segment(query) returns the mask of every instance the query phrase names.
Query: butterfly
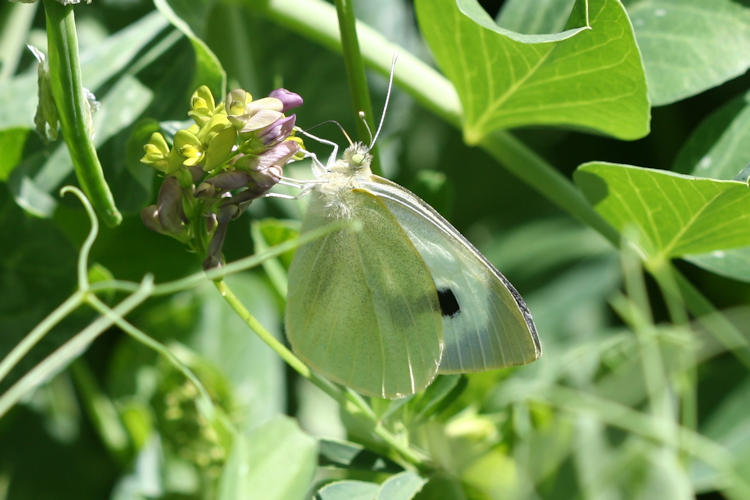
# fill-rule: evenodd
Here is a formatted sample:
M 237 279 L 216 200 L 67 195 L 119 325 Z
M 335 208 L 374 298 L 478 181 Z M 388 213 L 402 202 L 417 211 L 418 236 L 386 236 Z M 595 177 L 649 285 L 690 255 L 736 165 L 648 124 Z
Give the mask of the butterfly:
M 542 355 L 540 342 L 529 308 L 513 286 L 460 232 L 423 200 L 402 186 L 371 173 L 370 150 L 383 124 L 369 146 L 359 142 L 351 144 L 337 160 L 335 143 L 333 153 L 325 166 L 313 156 L 315 179 L 308 187 L 310 199 L 300 232 L 304 233 L 344 220 L 359 220 L 358 229 L 349 224 L 297 248 L 289 269 L 285 320 L 286 334 L 294 352 L 316 372 L 366 395 L 391 399 L 408 396 L 426 388 L 439 373 L 475 372 L 528 363 Z

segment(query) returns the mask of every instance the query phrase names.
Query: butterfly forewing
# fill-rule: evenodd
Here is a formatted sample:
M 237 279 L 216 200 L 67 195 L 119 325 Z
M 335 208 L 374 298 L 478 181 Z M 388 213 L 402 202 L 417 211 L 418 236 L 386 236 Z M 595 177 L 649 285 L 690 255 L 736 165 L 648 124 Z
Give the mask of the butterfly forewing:
M 345 228 L 300 247 L 295 254 L 290 268 L 286 317 L 287 335 L 295 352 L 316 370 L 330 378 L 368 395 L 391 398 L 412 394 L 425 388 L 436 375 L 441 358 L 443 322 L 435 286 L 427 266 L 410 239 L 382 202 L 370 193 L 354 189 L 334 197 L 316 190 L 312 194 L 302 231 L 309 231 L 345 217 L 357 218 L 361 223 L 361 231 Z
M 541 347 L 531 315 L 524 301 L 504 276 L 488 261 L 449 223 L 432 208 L 408 190 L 383 178 L 373 176 L 363 187 L 379 197 L 405 230 L 429 268 L 437 289 L 444 321 L 444 338 L 445 348 L 440 367 L 442 373 L 478 371 L 527 363 L 541 356 Z

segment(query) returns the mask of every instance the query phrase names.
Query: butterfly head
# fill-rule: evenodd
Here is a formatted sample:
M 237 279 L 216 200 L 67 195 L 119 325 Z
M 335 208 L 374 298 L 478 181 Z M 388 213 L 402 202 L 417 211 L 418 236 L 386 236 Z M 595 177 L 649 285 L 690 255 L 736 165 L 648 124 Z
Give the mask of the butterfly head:
M 361 142 L 355 142 L 346 149 L 341 157 L 330 167 L 330 171 L 350 176 L 371 175 L 370 166 L 373 157 L 370 153 L 370 148 Z

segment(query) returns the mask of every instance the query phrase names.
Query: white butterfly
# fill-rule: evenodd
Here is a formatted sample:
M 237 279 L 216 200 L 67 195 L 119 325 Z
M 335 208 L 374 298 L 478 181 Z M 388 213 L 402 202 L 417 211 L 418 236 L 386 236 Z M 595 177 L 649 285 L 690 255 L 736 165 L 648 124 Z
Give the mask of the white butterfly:
M 419 392 L 429 385 L 438 373 L 476 372 L 531 362 L 541 356 L 541 346 L 532 317 L 523 299 L 504 276 L 444 218 L 413 193 L 395 183 L 371 173 L 369 147 L 357 142 L 347 148 L 339 160 L 335 151 L 325 166 L 313 157 L 316 180 L 309 187 L 311 197 L 302 226 L 303 233 L 342 219 L 358 219 L 362 229 L 343 228 L 297 248 L 289 272 L 285 321 L 287 336 L 295 353 L 317 372 L 367 395 L 385 398 L 398 398 Z

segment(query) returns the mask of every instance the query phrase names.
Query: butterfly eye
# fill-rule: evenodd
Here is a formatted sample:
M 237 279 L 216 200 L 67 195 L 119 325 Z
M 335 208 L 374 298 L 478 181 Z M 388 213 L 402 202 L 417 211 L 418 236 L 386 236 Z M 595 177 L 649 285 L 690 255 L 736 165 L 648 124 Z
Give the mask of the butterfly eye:
M 357 153 L 352 156 L 352 163 L 356 164 L 357 165 L 361 165 L 365 160 L 365 155 L 363 154 Z

